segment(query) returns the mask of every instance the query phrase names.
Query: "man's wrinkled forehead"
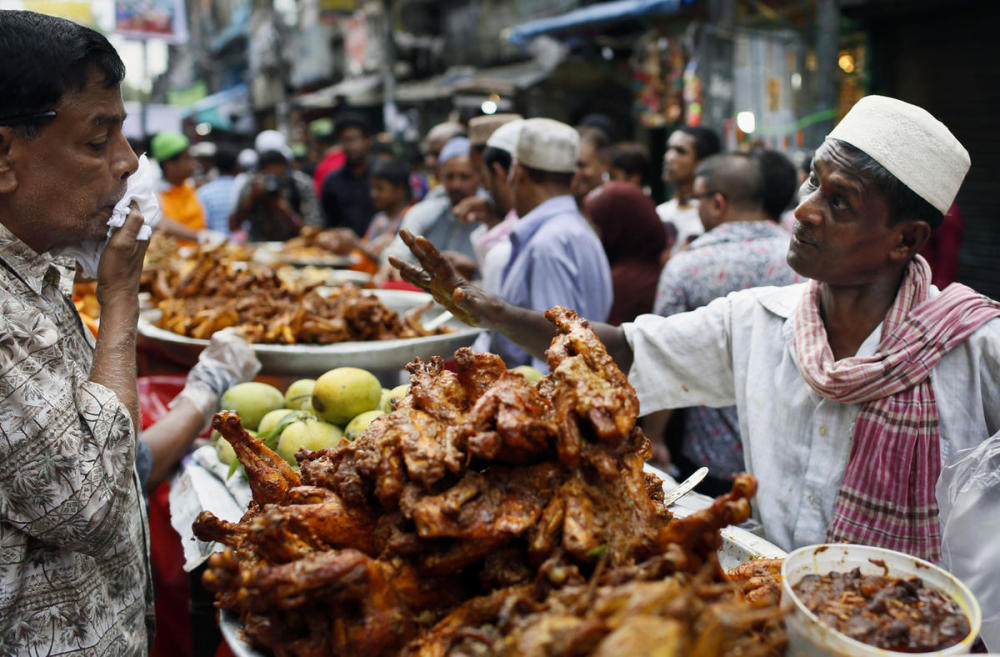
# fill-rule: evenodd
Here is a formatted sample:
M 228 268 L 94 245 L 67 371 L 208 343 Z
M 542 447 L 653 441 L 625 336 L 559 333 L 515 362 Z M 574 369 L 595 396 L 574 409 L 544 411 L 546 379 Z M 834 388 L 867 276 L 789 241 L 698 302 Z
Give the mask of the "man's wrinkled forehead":
M 87 82 L 79 89 L 70 89 L 63 96 L 57 108 L 57 120 L 61 118 L 83 130 L 120 127 L 126 118 L 126 113 L 119 84 L 107 86 L 97 70 L 93 69 Z

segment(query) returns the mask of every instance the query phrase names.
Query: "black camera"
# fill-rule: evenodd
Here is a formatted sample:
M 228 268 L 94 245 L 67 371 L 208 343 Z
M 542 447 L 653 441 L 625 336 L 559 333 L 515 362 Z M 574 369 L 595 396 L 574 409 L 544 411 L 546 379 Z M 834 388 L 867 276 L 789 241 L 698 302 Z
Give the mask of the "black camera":
M 268 174 L 263 177 L 263 188 L 266 194 L 273 196 L 279 196 L 282 188 L 282 180 L 279 176 L 272 174 Z

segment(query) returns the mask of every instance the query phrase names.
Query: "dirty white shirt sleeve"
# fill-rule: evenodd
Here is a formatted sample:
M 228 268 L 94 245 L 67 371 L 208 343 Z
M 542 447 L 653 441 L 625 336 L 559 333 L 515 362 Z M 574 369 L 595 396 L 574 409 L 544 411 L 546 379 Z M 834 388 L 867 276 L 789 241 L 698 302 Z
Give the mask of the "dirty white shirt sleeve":
M 651 314 L 639 315 L 634 322 L 621 324 L 634 355 L 633 364 L 628 376 L 639 397 L 641 416 L 662 409 L 702 405 L 714 407 L 734 405 L 735 394 L 730 327 L 732 307 L 729 297 L 722 297 L 694 311 L 663 317 Z

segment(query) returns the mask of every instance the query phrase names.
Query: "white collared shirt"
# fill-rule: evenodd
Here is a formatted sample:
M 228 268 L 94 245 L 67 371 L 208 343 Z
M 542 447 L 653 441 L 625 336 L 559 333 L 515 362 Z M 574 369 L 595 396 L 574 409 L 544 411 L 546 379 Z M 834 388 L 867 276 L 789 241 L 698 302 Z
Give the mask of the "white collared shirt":
M 635 355 L 629 379 L 638 393 L 642 415 L 661 409 L 699 405 L 718 406 L 737 405 L 746 469 L 760 481 L 754 507 L 769 539 L 786 550 L 823 541 L 849 457 L 860 404 L 842 404 L 821 398 L 801 377 L 793 356 L 791 314 L 806 284 L 777 288 L 757 288 L 736 292 L 697 310 L 668 317 L 645 315 L 622 327 Z M 942 465 L 947 465 L 959 450 L 973 447 L 1000 429 L 1000 319 L 993 319 L 944 356 L 932 372 L 931 383 L 938 404 Z M 856 355 L 872 355 L 880 342 L 880 326 L 864 342 Z

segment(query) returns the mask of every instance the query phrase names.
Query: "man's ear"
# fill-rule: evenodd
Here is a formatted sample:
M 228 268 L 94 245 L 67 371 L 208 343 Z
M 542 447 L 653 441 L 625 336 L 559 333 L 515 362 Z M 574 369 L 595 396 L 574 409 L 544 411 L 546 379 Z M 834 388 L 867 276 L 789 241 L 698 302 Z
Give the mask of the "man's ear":
M 13 166 L 13 161 L 14 143 L 16 136 L 13 128 L 7 127 L 0 127 L 0 194 L 5 194 L 13 192 L 17 186 L 17 181 Z
M 918 220 L 908 220 L 900 222 L 897 228 L 897 240 L 889 255 L 892 259 L 900 262 L 904 262 L 914 257 L 925 245 L 929 241 L 932 231 L 931 227 L 927 222 Z

